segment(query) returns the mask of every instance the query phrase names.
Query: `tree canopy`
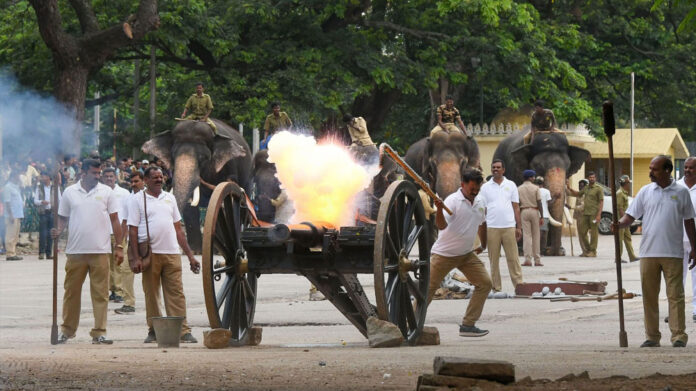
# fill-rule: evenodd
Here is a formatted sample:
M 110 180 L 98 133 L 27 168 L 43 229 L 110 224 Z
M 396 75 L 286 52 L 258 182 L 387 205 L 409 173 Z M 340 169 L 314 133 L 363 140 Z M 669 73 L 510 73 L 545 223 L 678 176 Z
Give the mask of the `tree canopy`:
M 448 94 L 453 95 L 465 123 L 488 122 L 505 107 L 517 108 L 543 98 L 561 123 L 585 123 L 592 129 L 598 129 L 602 100 L 614 99 L 618 126 L 625 126 L 629 120 L 630 72 L 636 73 L 636 120 L 638 126 L 679 127 L 685 138 L 694 139 L 696 128 L 695 48 L 693 30 L 680 28 L 693 12 L 689 2 L 617 1 L 410 0 L 406 1 L 366 0 L 190 0 L 178 2 L 155 2 L 128 0 L 59 2 L 60 28 L 48 29 L 35 1 L 17 0 L 0 9 L 0 64 L 10 70 L 25 87 L 61 96 L 55 82 L 60 65 L 46 31 L 68 34 L 80 43 L 96 31 L 117 29 L 143 13 L 143 4 L 156 7 L 158 21 L 133 40 L 125 39 L 116 31 L 120 45 L 111 45 L 111 52 L 89 68 L 84 103 L 88 110 L 97 102 L 91 99 L 98 90 L 103 109 L 118 108 L 118 149 L 127 155 L 149 136 L 145 104 L 141 103 L 136 127 L 133 123 L 133 94 L 147 103 L 150 49 L 154 46 L 157 60 L 157 130 L 169 129 L 197 81 L 203 81 L 216 106 L 212 115 L 235 124 L 244 121 L 246 128 L 261 126 L 272 102 L 279 102 L 295 122 L 312 129 L 341 126 L 339 119 L 346 112 L 365 117 L 374 140 L 385 140 L 402 149 L 426 134 L 433 121 L 433 109 Z M 102 148 L 109 151 L 112 141 L 106 130 L 102 136 Z M 112 114 L 102 116 L 103 128 L 113 129 Z M 90 6 L 92 18 L 85 19 L 80 7 Z

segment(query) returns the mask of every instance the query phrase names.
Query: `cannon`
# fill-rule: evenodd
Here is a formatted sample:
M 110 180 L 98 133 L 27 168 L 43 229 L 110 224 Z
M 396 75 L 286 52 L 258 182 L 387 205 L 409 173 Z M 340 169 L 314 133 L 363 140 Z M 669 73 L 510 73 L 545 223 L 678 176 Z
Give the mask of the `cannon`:
M 204 224 L 203 251 L 203 285 L 207 312 L 211 328 L 225 328 L 231 331 L 231 345 L 242 345 L 254 321 L 257 292 L 257 280 L 264 274 L 295 274 L 305 276 L 363 335 L 367 336 L 366 320 L 372 316 L 389 321 L 398 326 L 407 342 L 414 346 L 422 331 L 426 315 L 430 259 L 430 246 L 423 206 L 414 183 L 406 181 L 396 181 L 391 184 L 380 201 L 377 221 L 357 217 L 355 225 L 338 227 L 322 222 L 308 222 L 292 225 L 273 225 L 258 221 L 253 214 L 253 207 L 241 188 L 232 182 L 219 184 L 213 192 Z M 375 296 L 373 305 L 358 278 L 357 274 L 373 274 Z

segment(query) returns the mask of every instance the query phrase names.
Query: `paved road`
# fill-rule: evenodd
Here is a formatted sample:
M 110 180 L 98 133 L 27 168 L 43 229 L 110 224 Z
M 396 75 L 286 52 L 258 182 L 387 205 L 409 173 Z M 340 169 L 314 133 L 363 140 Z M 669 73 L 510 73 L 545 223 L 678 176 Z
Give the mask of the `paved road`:
M 155 380 L 179 389 L 235 385 L 242 388 L 323 388 L 356 389 L 376 387 L 386 389 L 413 389 L 418 374 L 432 371 L 433 356 L 447 355 L 509 360 L 517 366 L 517 377 L 552 378 L 588 370 L 592 377 L 623 375 L 634 377 L 656 373 L 675 374 L 692 372 L 696 365 L 696 352 L 693 345 L 677 350 L 670 346 L 668 325 L 662 323 L 663 347 L 649 351 L 637 347 L 644 340 L 641 298 L 625 301 L 629 349 L 619 349 L 617 301 L 576 303 L 526 299 L 488 300 L 478 326 L 491 330 L 489 335 L 478 340 L 458 337 L 457 328 L 468 300 L 434 301 L 428 313 L 427 324 L 439 327 L 442 342 L 440 346 L 370 349 L 362 336 L 329 302 L 307 302 L 309 283 L 301 277 L 288 275 L 267 275 L 260 278 L 255 322 L 264 325 L 262 346 L 214 351 L 206 349 L 201 343 L 163 352 L 155 346 L 141 344 L 146 332 L 140 276 L 136 277 L 136 314 L 131 316 L 109 314 L 108 335 L 116 341 L 113 346 L 92 346 L 88 333 L 93 323 L 88 288 L 85 284 L 80 328 L 75 339 L 63 346 L 51 346 L 49 342 L 51 318 L 51 262 L 28 256 L 21 262 L 0 261 L 0 384 L 18 384 L 25 388 L 60 388 L 66 385 L 102 388 L 137 388 L 132 382 L 146 389 L 153 370 L 176 368 L 169 377 Z M 543 257 L 544 267 L 522 268 L 527 282 L 567 277 L 572 279 L 609 281 L 608 291 L 616 291 L 612 237 L 601 236 L 598 258 L 560 257 Z M 195 336 L 202 340 L 202 333 L 208 326 L 200 276 L 185 272 L 184 284 L 188 303 L 188 316 Z M 640 292 L 638 263 L 624 265 L 624 288 Z M 59 270 L 59 308 L 61 304 L 64 257 L 60 258 Z M 361 279 L 372 296 L 372 275 L 363 275 Z M 513 291 L 504 265 L 503 290 Z M 688 316 L 687 333 L 695 335 L 696 325 Z M 662 314 L 666 313 L 667 304 L 663 294 L 660 303 Z M 103 383 L 91 383 L 95 374 Z M 640 236 L 634 236 L 634 245 L 639 246 Z M 569 252 L 568 238 L 564 238 L 564 245 Z M 121 305 L 110 304 L 110 311 Z

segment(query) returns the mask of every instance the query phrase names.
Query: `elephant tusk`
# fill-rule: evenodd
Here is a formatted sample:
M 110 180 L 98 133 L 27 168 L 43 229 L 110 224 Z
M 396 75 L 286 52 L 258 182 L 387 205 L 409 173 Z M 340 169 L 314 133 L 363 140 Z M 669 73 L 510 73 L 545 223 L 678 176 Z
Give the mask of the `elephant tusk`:
M 564 206 L 564 215 L 566 220 L 568 224 L 572 225 L 574 222 L 570 211 L 568 208 Z
M 200 187 L 198 186 L 194 189 L 192 197 L 191 206 L 196 207 L 197 207 L 198 204 L 200 200 Z
M 562 225 L 562 223 L 555 220 L 550 214 L 549 217 L 549 222 L 552 226 L 557 227 L 561 227 Z

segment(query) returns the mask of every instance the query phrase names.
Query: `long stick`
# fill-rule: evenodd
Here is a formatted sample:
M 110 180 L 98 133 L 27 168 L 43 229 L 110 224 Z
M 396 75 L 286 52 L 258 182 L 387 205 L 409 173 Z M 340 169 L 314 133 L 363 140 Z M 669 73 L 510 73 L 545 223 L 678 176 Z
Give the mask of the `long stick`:
M 450 215 L 454 214 L 435 193 L 428 185 L 406 162 L 402 160 L 396 152 L 387 144 L 383 143 L 381 146 L 384 151 L 400 166 L 404 169 L 407 174 L 429 195 L 432 199 L 437 200 L 442 204 L 444 210 Z
M 57 309 L 57 276 L 58 254 L 58 238 L 54 238 L 52 249 L 53 257 L 53 279 L 52 283 L 53 293 L 53 299 L 52 306 L 53 310 L 52 317 L 51 340 L 51 345 L 56 345 L 58 342 Z M 58 183 L 62 180 L 58 171 L 53 180 L 52 191 L 51 189 L 52 197 L 51 203 L 53 218 L 53 224 L 57 226 L 58 218 L 58 196 L 59 188 Z
M 613 136 L 615 132 L 615 124 L 613 110 L 613 103 L 610 101 L 604 101 L 603 108 L 604 130 L 608 138 L 609 160 L 609 179 L 611 188 L 612 208 L 612 220 L 615 227 L 618 223 L 615 176 L 614 167 Z M 623 292 L 622 283 L 622 273 L 620 253 L 621 246 L 618 229 L 614 229 L 615 258 L 617 277 L 618 292 Z M 624 324 L 624 319 L 623 296 L 619 295 L 618 300 L 619 306 L 620 336 L 620 347 L 628 347 L 627 335 Z

